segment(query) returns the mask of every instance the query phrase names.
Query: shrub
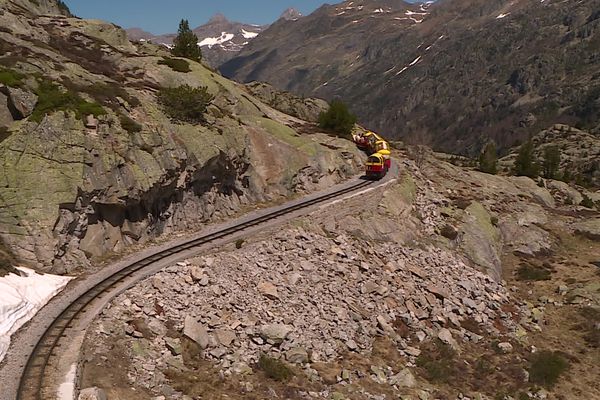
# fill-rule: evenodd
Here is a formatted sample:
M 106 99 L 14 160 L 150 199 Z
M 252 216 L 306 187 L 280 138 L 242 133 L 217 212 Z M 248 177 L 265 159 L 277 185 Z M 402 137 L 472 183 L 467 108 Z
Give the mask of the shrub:
M 48 81 L 42 80 L 39 84 L 36 94 L 38 95 L 38 102 L 30 117 L 30 121 L 39 122 L 48 114 L 59 111 L 71 111 L 75 113 L 76 118 L 81 119 L 85 116 L 91 114 L 97 116 L 107 114 L 101 105 L 95 102 L 87 102 L 74 92 L 61 90 L 58 86 Z
M 531 139 L 530 139 L 520 147 L 519 152 L 514 164 L 514 173 L 519 176 L 527 176 L 531 178 L 536 178 L 539 174 L 539 166 L 537 162 L 536 158 L 534 154 L 534 148 L 533 143 Z
M 163 59 L 158 61 L 158 65 L 165 65 L 171 68 L 173 71 L 185 73 L 192 72 L 189 63 L 185 60 L 166 57 L 163 57 Z
M 447 224 L 441 229 L 440 234 L 450 240 L 454 240 L 458 237 L 458 233 L 459 233 L 456 228 L 449 224 Z
M 22 86 L 22 81 L 25 77 L 24 75 L 16 71 L 4 68 L 0 68 L 0 83 L 12 87 L 18 87 Z
M 581 205 L 584 207 L 592 209 L 593 207 L 594 209 L 594 203 L 592 199 L 588 196 L 585 194 L 583 194 L 583 198 L 580 204 Z
M 264 354 L 262 354 L 259 359 L 258 366 L 265 374 L 268 377 L 277 381 L 286 381 L 294 375 L 293 371 L 283 362 L 277 359 L 275 359 Z
M 544 149 L 544 156 L 543 167 L 544 177 L 548 179 L 556 179 L 558 174 L 561 158 L 560 151 L 557 146 L 549 146 Z
M 204 115 L 207 107 L 214 98 L 207 90 L 207 87 L 203 87 L 195 88 L 188 85 L 183 85 L 175 88 L 164 88 L 159 91 L 158 98 L 170 118 L 177 121 L 195 123 L 203 122 L 205 120 Z
M 449 382 L 452 378 L 455 370 L 454 360 L 456 353 L 450 346 L 445 344 L 438 340 L 436 340 L 434 344 L 434 348 L 429 351 L 423 351 L 417 358 L 416 363 L 424 372 L 427 379 L 431 382 Z
M 171 52 L 175 56 L 187 58 L 196 61 L 200 61 L 202 57 L 201 50 L 198 44 L 198 37 L 190 30 L 188 20 L 182 19 L 180 23 L 177 35 L 173 42 L 174 46 Z
M 242 248 L 244 243 L 245 243 L 245 240 L 241 238 L 237 240 L 236 239 L 235 245 L 236 249 L 238 249 Z
M 127 132 L 132 133 L 140 132 L 142 129 L 142 125 L 125 115 L 120 114 L 119 118 L 120 122 L 122 128 L 126 130 Z
M 593 348 L 600 348 L 600 329 L 597 327 L 600 326 L 600 309 L 588 306 L 587 306 L 580 309 L 580 314 L 583 318 L 583 323 L 578 326 L 578 329 L 585 332 L 584 339 L 589 346 Z
M 479 158 L 479 170 L 486 173 L 493 174 L 497 174 L 497 153 L 495 143 L 491 142 L 486 145 L 486 146 L 481 154 Z
M 330 103 L 329 111 L 320 113 L 318 121 L 319 125 L 322 129 L 330 130 L 334 132 L 339 133 L 346 137 L 350 137 L 353 127 L 357 120 L 357 116 L 350 112 L 346 104 L 339 100 L 335 100 Z
M 557 352 L 545 351 L 541 351 L 533 356 L 529 372 L 530 376 L 530 381 L 533 383 L 548 387 L 552 387 L 558 380 L 561 374 L 568 369 L 568 362 L 562 355 Z
M 550 280 L 551 272 L 545 269 L 529 265 L 522 265 L 517 271 L 517 280 L 522 281 L 535 281 Z
M 137 98 L 132 96 L 124 89 L 120 86 L 114 83 L 101 83 L 97 82 L 88 86 L 73 86 L 73 90 L 74 90 L 88 94 L 98 102 L 115 110 L 118 109 L 119 105 L 116 100 L 116 97 L 120 97 L 126 101 L 130 105 L 134 107 L 140 106 L 141 102 Z

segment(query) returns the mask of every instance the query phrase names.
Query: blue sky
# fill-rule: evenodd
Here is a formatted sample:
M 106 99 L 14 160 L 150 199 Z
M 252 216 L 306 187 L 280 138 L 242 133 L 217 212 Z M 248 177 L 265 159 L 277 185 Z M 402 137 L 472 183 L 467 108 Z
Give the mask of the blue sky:
M 91 18 L 107 20 L 125 28 L 138 27 L 156 34 L 176 32 L 179 22 L 182 18 L 188 19 L 192 28 L 207 22 L 211 16 L 219 12 L 225 14 L 229 20 L 257 24 L 273 23 L 286 8 L 293 7 L 307 15 L 326 2 L 319 0 L 101 0 L 66 0 L 65 2 L 74 14 L 83 18 Z M 332 0 L 328 3 L 337 3 L 342 0 Z

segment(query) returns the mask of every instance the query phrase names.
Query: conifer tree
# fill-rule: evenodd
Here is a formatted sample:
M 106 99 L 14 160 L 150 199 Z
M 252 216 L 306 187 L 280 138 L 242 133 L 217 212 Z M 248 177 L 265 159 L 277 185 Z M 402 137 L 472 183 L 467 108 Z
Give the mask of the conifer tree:
M 530 139 L 520 147 L 519 152 L 514 164 L 514 173 L 518 176 L 527 176 L 531 178 L 536 178 L 539 174 L 539 166 L 534 153 L 534 148 L 533 141 Z
M 544 149 L 544 156 L 543 167 L 544 177 L 548 179 L 556 179 L 558 174 L 561 158 L 560 151 L 557 146 L 549 146 Z
M 174 46 L 171 53 L 175 56 L 187 58 L 196 61 L 200 61 L 202 57 L 201 50 L 198 44 L 198 38 L 189 27 L 188 20 L 182 19 L 180 23 L 178 33 L 174 41 Z
M 495 143 L 491 142 L 486 145 L 483 152 L 480 154 L 479 161 L 479 170 L 486 173 L 493 174 L 497 174 L 497 155 Z

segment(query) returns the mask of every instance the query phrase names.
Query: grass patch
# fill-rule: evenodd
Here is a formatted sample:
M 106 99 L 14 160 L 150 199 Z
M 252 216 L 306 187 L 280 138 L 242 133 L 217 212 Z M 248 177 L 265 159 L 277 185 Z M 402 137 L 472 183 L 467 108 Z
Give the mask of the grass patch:
M 204 113 L 206 112 L 207 107 L 215 97 L 208 92 L 207 87 L 200 87 L 196 88 L 188 85 L 183 85 L 178 87 L 159 89 L 158 98 L 168 116 L 172 119 L 180 122 L 199 123 L 205 121 Z
M 34 110 L 29 119 L 35 122 L 41 122 L 45 115 L 60 111 L 71 111 L 75 113 L 76 118 L 81 119 L 90 114 L 96 117 L 106 114 L 106 112 L 101 105 L 95 102 L 89 102 L 83 99 L 77 94 L 69 90 L 63 91 L 60 87 L 49 81 L 43 80 L 39 84 L 36 94 L 38 95 L 38 102 Z
M 521 265 L 517 271 L 516 275 L 516 279 L 520 281 L 537 281 L 550 280 L 551 276 L 551 272 L 543 268 L 536 267 L 531 265 Z
M 126 101 L 131 106 L 136 107 L 142 105 L 138 98 L 132 96 L 124 89 L 116 83 L 95 83 L 88 86 L 73 86 L 71 90 L 88 94 L 99 103 L 116 110 L 120 106 L 116 98 L 120 97 Z M 70 84 L 65 83 L 66 86 L 71 89 Z
M 286 381 L 291 378 L 294 374 L 292 370 L 283 362 L 277 359 L 275 359 L 264 354 L 263 353 L 260 357 L 258 364 L 259 369 L 263 371 L 268 378 L 278 381 Z
M 178 59 L 167 57 L 163 57 L 163 59 L 158 61 L 158 65 L 165 65 L 171 68 L 173 71 L 185 73 L 191 72 L 190 65 L 188 61 L 182 59 Z
M 418 357 L 416 361 L 417 366 L 420 368 L 427 380 L 431 382 L 448 383 L 454 379 L 454 375 L 457 370 L 455 363 L 456 352 L 449 346 L 438 340 L 435 340 L 429 348 L 423 349 L 422 353 Z
M 541 351 L 533 356 L 529 370 L 531 382 L 537 384 L 547 387 L 551 387 L 555 385 L 562 373 L 563 373 L 568 369 L 569 365 L 567 360 L 562 355 L 557 352 L 547 351 Z
M 121 114 L 119 117 L 120 124 L 123 129 L 130 133 L 136 133 L 141 131 L 142 129 L 142 125 L 125 115 Z
M 584 320 L 584 322 L 578 325 L 578 329 L 585 332 L 584 339 L 589 346 L 595 348 L 600 348 L 600 309 L 592 307 L 584 307 L 579 311 Z
M 2 68 L 0 68 L 0 83 L 12 87 L 21 87 L 23 84 L 23 80 L 25 77 L 25 75 L 13 70 Z

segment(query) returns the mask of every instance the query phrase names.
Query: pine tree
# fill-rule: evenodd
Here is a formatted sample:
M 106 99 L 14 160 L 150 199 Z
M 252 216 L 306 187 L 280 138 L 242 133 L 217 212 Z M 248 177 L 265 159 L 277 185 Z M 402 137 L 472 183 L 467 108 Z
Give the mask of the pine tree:
M 518 176 L 527 176 L 531 178 L 536 178 L 539 174 L 539 166 L 536 158 L 534 152 L 534 148 L 533 141 L 530 139 L 520 147 L 519 152 L 514 164 L 514 173 Z
M 200 61 L 202 57 L 201 50 L 198 44 L 198 37 L 190 30 L 188 20 L 182 19 L 180 23 L 177 37 L 174 40 L 174 46 L 171 53 L 175 56 L 187 58 L 196 61 Z
M 328 111 L 320 113 L 319 118 L 319 125 L 321 128 L 336 132 L 344 136 L 348 136 L 349 137 L 357 120 L 357 116 L 350 112 L 346 104 L 339 100 L 333 100 L 330 104 Z
M 486 173 L 493 174 L 497 174 L 497 155 L 495 143 L 491 142 L 488 143 L 479 157 L 479 170 Z
M 544 149 L 544 156 L 543 167 L 544 177 L 548 179 L 556 179 L 558 174 L 561 158 L 560 151 L 557 146 L 549 146 Z

